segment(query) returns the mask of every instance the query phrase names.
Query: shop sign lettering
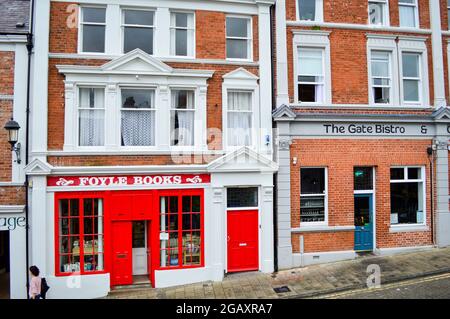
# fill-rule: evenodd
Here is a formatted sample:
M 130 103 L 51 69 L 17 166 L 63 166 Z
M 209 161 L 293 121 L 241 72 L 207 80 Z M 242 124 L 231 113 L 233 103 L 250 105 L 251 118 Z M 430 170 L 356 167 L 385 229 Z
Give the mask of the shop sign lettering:
M 343 125 L 335 124 L 324 124 L 325 133 L 328 134 L 338 135 L 342 134 L 359 135 L 404 135 L 408 133 L 407 127 L 403 125 L 385 124 L 347 124 Z M 426 125 L 421 125 L 417 127 L 416 132 L 419 135 L 425 135 L 429 133 L 428 126 Z
M 26 221 L 25 217 L 0 217 L 0 230 L 14 230 L 19 227 L 25 227 L 25 221 Z
M 210 175 L 205 174 L 194 175 L 190 174 L 184 175 L 156 175 L 122 176 L 83 176 L 79 177 L 67 176 L 62 177 L 54 176 L 48 178 L 48 186 L 57 187 L 71 187 L 75 186 L 80 187 L 104 187 L 127 186 L 165 185 L 198 184 L 210 183 Z

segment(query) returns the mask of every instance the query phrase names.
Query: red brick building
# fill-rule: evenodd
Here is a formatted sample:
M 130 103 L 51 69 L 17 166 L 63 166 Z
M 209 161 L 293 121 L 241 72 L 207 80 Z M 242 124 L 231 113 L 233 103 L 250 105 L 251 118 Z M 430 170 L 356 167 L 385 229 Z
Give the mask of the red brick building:
M 387 254 L 409 250 L 449 245 L 448 148 L 450 118 L 447 103 L 449 96 L 447 45 L 448 28 L 447 1 L 421 0 L 378 1 L 287 0 L 277 2 L 277 107 L 274 116 L 278 132 L 277 159 L 280 167 L 277 177 L 277 235 L 278 267 L 283 268 L 351 258 L 364 251 Z
M 36 37 L 33 103 L 32 161 L 26 170 L 31 182 L 32 262 L 38 265 L 49 280 L 51 298 L 84 298 L 105 296 L 113 287 L 141 283 L 161 287 L 211 280 L 222 280 L 224 273 L 248 270 L 273 272 L 273 174 L 278 168 L 272 160 L 272 98 L 271 7 L 275 1 L 141 1 L 138 6 L 136 1 L 59 1 L 41 0 L 36 2 Z

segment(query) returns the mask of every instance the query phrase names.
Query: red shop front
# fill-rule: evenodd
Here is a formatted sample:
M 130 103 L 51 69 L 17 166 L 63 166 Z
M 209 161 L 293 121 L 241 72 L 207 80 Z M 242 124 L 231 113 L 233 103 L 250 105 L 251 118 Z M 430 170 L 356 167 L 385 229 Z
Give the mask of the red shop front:
M 55 276 L 64 276 L 76 274 L 86 275 L 110 273 L 110 286 L 126 285 L 149 282 L 155 287 L 155 270 L 183 269 L 204 267 L 204 185 L 210 183 L 210 175 L 113 176 L 91 177 L 48 177 L 48 186 L 55 190 Z M 146 188 L 137 190 L 135 186 Z

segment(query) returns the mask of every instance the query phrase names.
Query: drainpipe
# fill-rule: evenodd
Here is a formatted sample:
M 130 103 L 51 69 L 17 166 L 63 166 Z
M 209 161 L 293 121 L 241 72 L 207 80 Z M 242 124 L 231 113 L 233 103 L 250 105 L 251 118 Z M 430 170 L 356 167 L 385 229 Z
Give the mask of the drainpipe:
M 435 236 L 434 217 L 434 213 L 435 215 L 434 208 L 434 181 L 433 177 L 434 169 L 434 161 L 433 150 L 431 146 L 427 148 L 427 154 L 429 159 L 430 167 L 430 173 L 429 171 L 430 177 L 430 198 L 431 196 L 430 205 L 430 212 L 431 210 L 430 219 L 431 232 L 432 240 L 432 244 L 435 245 Z
M 446 107 L 445 85 L 444 74 L 443 52 L 442 39 L 442 32 L 440 10 L 440 0 L 429 0 L 430 16 L 430 22 L 432 34 L 432 50 L 433 72 L 434 96 L 434 107 L 437 109 L 441 107 Z
M 35 1 L 31 0 L 30 4 L 31 8 L 30 19 L 30 30 L 27 36 L 27 45 L 26 45 L 28 53 L 27 78 L 27 89 L 26 122 L 26 131 L 25 154 L 25 168 L 29 162 L 29 130 L 30 106 L 31 84 L 31 65 L 32 55 L 34 44 L 33 45 L 34 22 L 34 7 Z M 26 271 L 27 289 L 26 293 L 27 295 L 27 299 L 29 299 L 28 291 L 29 289 L 29 277 L 28 272 L 29 266 L 29 198 L 28 191 L 29 179 L 28 175 L 25 175 L 25 181 L 24 185 L 25 189 L 25 202 L 26 238 Z

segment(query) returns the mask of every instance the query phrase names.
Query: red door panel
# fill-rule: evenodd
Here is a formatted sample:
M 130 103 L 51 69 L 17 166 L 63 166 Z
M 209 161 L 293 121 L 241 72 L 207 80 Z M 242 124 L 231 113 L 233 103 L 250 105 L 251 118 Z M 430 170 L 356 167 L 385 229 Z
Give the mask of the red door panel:
M 112 256 L 113 254 L 112 260 L 111 285 L 125 285 L 132 284 L 133 280 L 132 275 L 132 222 L 112 222 Z
M 129 194 L 115 194 L 111 196 L 111 200 L 112 204 L 111 203 L 110 209 L 111 219 L 114 220 L 130 220 L 131 218 L 132 206 L 132 201 L 133 195 Z
M 151 195 L 147 194 L 134 194 L 133 197 L 133 201 L 132 216 L 133 220 L 140 220 L 151 219 L 152 207 Z
M 228 272 L 233 272 L 258 270 L 259 266 L 258 245 L 258 210 L 250 210 L 248 211 L 228 211 L 227 216 L 227 227 L 228 233 L 227 242 L 228 240 L 227 248 Z

